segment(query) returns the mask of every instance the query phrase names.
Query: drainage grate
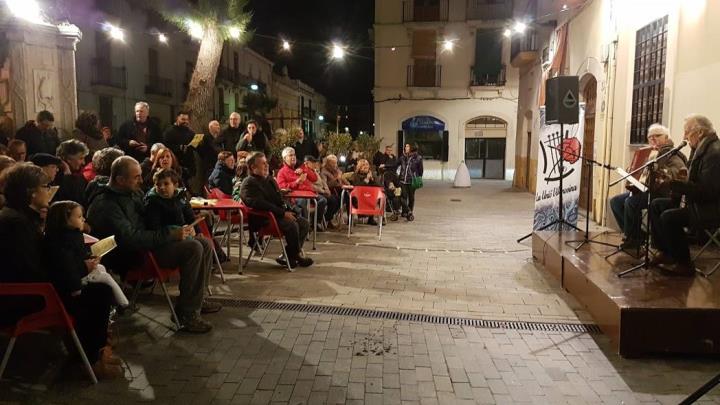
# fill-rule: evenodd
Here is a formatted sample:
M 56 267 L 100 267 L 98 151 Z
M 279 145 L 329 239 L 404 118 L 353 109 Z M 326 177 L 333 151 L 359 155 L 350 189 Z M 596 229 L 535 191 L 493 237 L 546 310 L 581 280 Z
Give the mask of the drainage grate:
M 462 200 L 460 199 L 450 199 L 450 202 L 462 202 Z
M 308 304 L 300 304 L 251 300 L 243 300 L 231 298 L 212 297 L 208 300 L 216 301 L 231 307 L 238 307 L 301 312 L 382 319 L 452 325 L 477 327 L 483 328 L 557 332 L 589 333 L 594 334 L 602 333 L 596 324 L 557 323 L 493 320 L 489 320 L 422 314 L 388 311 L 373 310 L 356 308 Z

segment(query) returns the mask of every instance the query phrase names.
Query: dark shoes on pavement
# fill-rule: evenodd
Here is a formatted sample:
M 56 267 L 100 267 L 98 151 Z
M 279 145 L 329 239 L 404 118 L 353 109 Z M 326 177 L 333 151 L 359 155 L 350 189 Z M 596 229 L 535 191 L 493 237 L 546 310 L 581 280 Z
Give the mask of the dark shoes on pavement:
M 290 268 L 293 269 L 299 266 L 302 267 L 307 267 L 311 266 L 314 262 L 312 259 L 298 256 L 299 257 L 290 260 Z M 286 267 L 288 263 L 282 255 L 276 258 L 276 262 L 281 266 Z
M 693 277 L 695 274 L 695 267 L 691 260 L 690 262 L 679 262 L 671 266 L 664 266 L 660 267 L 663 272 L 669 275 L 675 276 L 686 277 Z
M 213 327 L 211 324 L 204 320 L 198 315 L 191 315 L 193 316 L 180 317 L 179 320 L 182 326 L 179 330 L 181 332 L 196 334 L 202 334 L 207 333 L 211 331 Z
M 222 308 L 222 306 L 220 303 L 204 300 L 202 303 L 201 310 L 201 314 L 208 314 L 215 313 L 219 312 Z
M 666 254 L 661 251 L 660 251 L 651 259 L 649 263 L 651 266 L 670 265 L 675 264 L 675 260 L 673 258 Z

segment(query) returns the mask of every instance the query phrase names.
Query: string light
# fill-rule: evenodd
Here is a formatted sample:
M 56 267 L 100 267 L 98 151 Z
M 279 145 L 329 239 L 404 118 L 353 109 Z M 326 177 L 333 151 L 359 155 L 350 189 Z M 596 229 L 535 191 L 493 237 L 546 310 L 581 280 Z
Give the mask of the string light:
M 161 33 L 159 33 L 158 36 L 158 41 L 163 44 L 167 44 L 168 42 L 168 38 L 165 34 Z
M 513 28 L 515 32 L 523 34 L 527 28 L 527 25 L 524 23 L 519 21 L 517 22 L 516 22 Z
M 324 121 L 324 115 L 319 115 L 318 118 L 319 121 Z
M 201 25 L 198 23 L 189 19 L 185 21 L 187 26 L 189 35 L 194 38 L 199 40 L 203 38 L 204 34 L 204 31 Z
M 394 52 L 396 51 L 396 47 L 391 47 L 391 51 Z
M 104 30 L 108 32 L 108 34 L 112 39 L 117 40 L 121 42 L 124 42 L 125 36 L 123 30 L 122 30 L 118 27 L 117 27 L 112 24 L 106 22 L 105 24 L 104 22 Z
M 333 44 L 332 52 L 331 55 L 333 59 L 335 59 L 339 60 L 343 59 L 345 55 L 345 51 L 341 45 L 337 44 Z
M 250 85 L 250 89 L 253 91 L 257 91 L 259 88 L 260 87 L 256 84 L 254 83 Z
M 291 47 L 290 43 L 286 40 L 282 40 L 282 49 L 286 51 L 290 51 Z
M 446 51 L 450 52 L 453 50 L 454 46 L 454 44 L 452 40 L 445 40 L 443 43 L 443 50 Z
M 242 32 L 242 31 L 240 28 L 236 27 L 230 27 L 229 30 L 229 34 L 232 39 L 239 39 Z

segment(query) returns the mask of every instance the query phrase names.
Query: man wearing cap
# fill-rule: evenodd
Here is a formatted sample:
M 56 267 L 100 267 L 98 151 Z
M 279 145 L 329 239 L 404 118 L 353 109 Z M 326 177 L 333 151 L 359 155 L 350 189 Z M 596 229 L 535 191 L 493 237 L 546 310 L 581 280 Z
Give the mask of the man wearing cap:
M 37 153 L 31 158 L 31 162 L 35 165 L 41 168 L 45 172 L 49 179 L 51 184 L 54 181 L 57 175 L 62 164 L 61 159 L 55 156 L 45 153 Z

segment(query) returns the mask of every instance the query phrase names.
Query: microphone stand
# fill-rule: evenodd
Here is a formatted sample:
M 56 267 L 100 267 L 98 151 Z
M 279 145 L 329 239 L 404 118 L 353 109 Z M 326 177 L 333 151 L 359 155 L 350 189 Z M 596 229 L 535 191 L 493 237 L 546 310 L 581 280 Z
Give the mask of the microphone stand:
M 537 231 L 542 231 L 555 225 L 560 225 L 558 231 L 564 231 L 564 225 L 575 229 L 582 232 L 578 227 L 567 222 L 564 217 L 563 196 L 564 159 L 562 152 L 561 152 L 560 155 L 559 174 L 558 211 L 558 218 L 538 229 Z M 533 235 L 535 229 L 534 231 L 516 240 L 519 243 Z M 560 122 L 560 130 L 561 138 L 564 133 L 564 124 Z
M 677 153 L 686 145 L 681 143 L 681 146 L 675 148 L 647 162 L 633 171 L 623 176 L 619 179 L 609 184 L 610 187 L 620 182 L 647 167 L 650 171 L 648 178 L 651 185 L 653 184 L 655 176 L 654 175 L 654 166 L 659 160 Z M 650 262 L 649 254 L 650 246 L 650 236 L 652 228 L 652 221 L 649 213 L 647 216 L 647 231 L 644 243 L 645 247 L 644 259 L 641 263 L 617 274 L 620 278 L 641 269 L 650 269 Z M 647 193 L 647 208 L 649 211 L 652 198 L 652 187 L 648 187 Z

